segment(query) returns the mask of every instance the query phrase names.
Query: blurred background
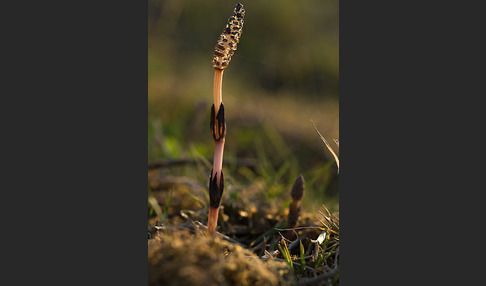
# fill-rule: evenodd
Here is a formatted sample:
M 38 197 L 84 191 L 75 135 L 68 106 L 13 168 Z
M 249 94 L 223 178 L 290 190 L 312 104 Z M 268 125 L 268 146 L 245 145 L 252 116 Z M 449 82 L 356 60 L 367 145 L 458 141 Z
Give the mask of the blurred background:
M 338 154 L 339 150 L 333 140 L 339 137 L 339 2 L 335 0 L 312 0 L 290 1 L 263 0 L 259 1 L 241 1 L 246 11 L 242 36 L 233 57 L 223 76 L 223 102 L 225 106 L 227 129 L 224 160 L 231 163 L 223 167 L 229 195 L 238 188 L 242 188 L 260 180 L 267 199 L 289 196 L 290 188 L 297 176 L 302 173 L 306 181 L 306 193 L 303 207 L 316 208 L 324 204 L 332 210 L 339 210 L 338 180 L 336 163 L 312 125 L 312 121 Z M 148 163 L 185 159 L 212 160 L 214 144 L 209 128 L 210 109 L 213 99 L 212 93 L 214 70 L 212 66 L 212 54 L 217 40 L 238 1 L 206 0 L 148 0 Z M 207 186 L 210 169 L 207 164 L 200 167 L 184 166 L 164 169 L 162 175 L 181 175 L 190 177 Z M 230 164 L 246 158 L 255 164 Z

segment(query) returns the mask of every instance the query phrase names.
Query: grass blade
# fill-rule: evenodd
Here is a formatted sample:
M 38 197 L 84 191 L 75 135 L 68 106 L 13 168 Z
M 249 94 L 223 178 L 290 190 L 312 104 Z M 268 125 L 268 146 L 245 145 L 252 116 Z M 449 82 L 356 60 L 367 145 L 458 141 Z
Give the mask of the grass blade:
M 162 210 L 159 205 L 157 201 L 153 195 L 150 186 L 148 189 L 148 203 L 152 208 L 155 212 L 160 221 L 163 221 L 164 217 Z
M 338 174 L 339 172 L 339 159 L 338 157 L 330 145 L 327 141 L 321 134 L 316 127 L 314 123 L 314 122 L 311 121 L 313 125 L 314 128 L 321 138 L 321 139 L 325 144 L 326 146 L 333 156 L 336 162 L 338 169 Z
M 188 190 L 186 190 L 186 193 L 193 199 L 197 202 L 207 211 L 208 209 L 207 205 L 203 202 L 197 197 Z
M 167 217 L 168 215 L 168 210 L 171 202 L 174 189 L 175 188 L 172 188 L 171 193 L 170 193 L 168 201 L 167 201 L 163 216 L 164 218 L 164 222 Z
M 287 247 L 285 240 L 282 237 L 281 243 L 277 245 L 284 258 L 287 263 L 292 270 L 293 268 L 293 264 L 291 258 L 291 256 Z
M 301 240 L 299 241 L 300 245 L 300 252 L 301 264 L 300 268 L 303 274 L 303 271 L 304 273 L 306 268 L 305 265 L 305 257 L 304 259 L 305 251 Z

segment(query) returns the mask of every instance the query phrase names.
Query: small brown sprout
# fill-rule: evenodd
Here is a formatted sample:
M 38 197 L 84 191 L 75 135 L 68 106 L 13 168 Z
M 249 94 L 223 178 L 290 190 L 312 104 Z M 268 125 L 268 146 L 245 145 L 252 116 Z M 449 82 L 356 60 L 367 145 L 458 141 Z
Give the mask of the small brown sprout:
M 292 202 L 289 207 L 288 222 L 288 228 L 293 228 L 296 226 L 300 212 L 301 206 L 301 201 L 304 195 L 304 186 L 305 182 L 303 176 L 299 175 L 295 181 L 291 191 Z M 295 239 L 295 233 L 291 230 L 286 231 L 286 238 L 291 240 Z
M 299 201 L 303 198 L 304 192 L 304 186 L 305 182 L 303 176 L 301 175 L 299 175 L 295 181 L 291 191 L 291 195 L 293 200 L 295 201 Z

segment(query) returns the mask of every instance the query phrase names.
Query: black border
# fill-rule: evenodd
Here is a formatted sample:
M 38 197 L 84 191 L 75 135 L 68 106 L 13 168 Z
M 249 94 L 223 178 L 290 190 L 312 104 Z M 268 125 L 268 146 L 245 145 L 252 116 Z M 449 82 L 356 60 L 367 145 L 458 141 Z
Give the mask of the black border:
M 125 1 L 109 2 L 89 1 L 72 3 L 63 2 L 21 3 L 16 7 L 4 7 L 8 32 L 3 34 L 4 75 L 2 137 L 3 162 L 8 168 L 3 177 L 2 191 L 5 195 L 3 205 L 11 209 L 2 216 L 8 220 L 4 235 L 6 249 L 2 256 L 8 268 L 1 279 L 15 282 L 2 284 L 97 285 L 143 285 L 148 283 L 147 272 L 146 221 L 147 190 L 147 1 Z
M 478 116 L 484 113 L 482 104 L 476 103 L 479 95 L 485 94 L 483 80 L 478 80 L 478 72 L 473 70 L 485 47 L 477 43 L 477 35 L 482 33 L 476 23 L 481 17 L 479 8 L 466 9 L 466 5 L 426 2 L 395 3 L 387 1 L 340 1 L 340 207 L 340 285 L 472 285 L 481 272 L 470 257 L 478 254 L 478 234 L 483 200 L 476 197 L 479 189 L 483 189 L 482 174 L 473 163 L 484 157 L 484 139 L 479 139 L 478 130 L 484 130 L 483 121 Z

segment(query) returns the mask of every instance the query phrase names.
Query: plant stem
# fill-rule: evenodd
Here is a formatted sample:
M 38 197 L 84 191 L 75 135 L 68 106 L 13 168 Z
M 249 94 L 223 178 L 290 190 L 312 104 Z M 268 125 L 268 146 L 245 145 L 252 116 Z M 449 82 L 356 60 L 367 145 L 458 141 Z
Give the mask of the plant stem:
M 222 170 L 223 157 L 226 129 L 224 106 L 222 102 L 222 80 L 224 70 L 228 65 L 239 41 L 241 34 L 245 12 L 241 3 L 237 3 L 232 15 L 228 20 L 228 23 L 219 37 L 213 53 L 213 66 L 215 70 L 213 90 L 213 95 L 214 103 L 211 112 L 211 132 L 215 142 L 215 148 L 213 164 L 213 169 L 210 176 L 209 189 L 210 203 L 208 219 L 208 232 L 211 234 L 216 230 L 218 217 L 218 213 L 224 188 L 224 178 Z
M 215 110 L 215 114 L 217 114 L 219 110 L 220 105 L 222 102 L 222 81 L 224 69 L 215 69 L 213 91 L 214 102 Z
M 213 171 L 212 176 L 217 176 L 218 183 L 221 179 L 221 174 L 223 158 L 224 146 L 225 138 L 225 134 L 219 134 L 220 130 L 219 128 L 215 128 L 215 133 L 216 131 L 218 137 L 223 137 L 219 141 L 215 141 L 215 150 L 213 162 Z M 223 74 L 224 70 L 220 69 L 215 69 L 213 92 L 214 104 L 215 114 L 218 114 L 220 107 L 222 103 L 222 82 Z M 218 119 L 216 119 L 215 126 L 219 125 Z
M 214 109 L 213 126 L 212 130 L 215 141 L 215 149 L 213 163 L 213 169 L 210 179 L 216 178 L 216 183 L 212 192 L 219 193 L 219 199 L 216 206 L 214 205 L 210 205 L 208 219 L 208 231 L 211 235 L 216 230 L 220 201 L 224 186 L 222 175 L 222 168 L 224 148 L 225 138 L 226 130 L 225 132 L 224 110 L 221 110 L 223 116 L 219 116 L 220 109 L 222 106 L 222 79 L 224 70 L 222 69 L 215 68 L 214 84 L 213 89 Z M 219 127 L 224 125 L 223 129 Z M 210 189 L 212 184 L 210 181 Z M 224 122 L 219 122 L 220 119 Z

